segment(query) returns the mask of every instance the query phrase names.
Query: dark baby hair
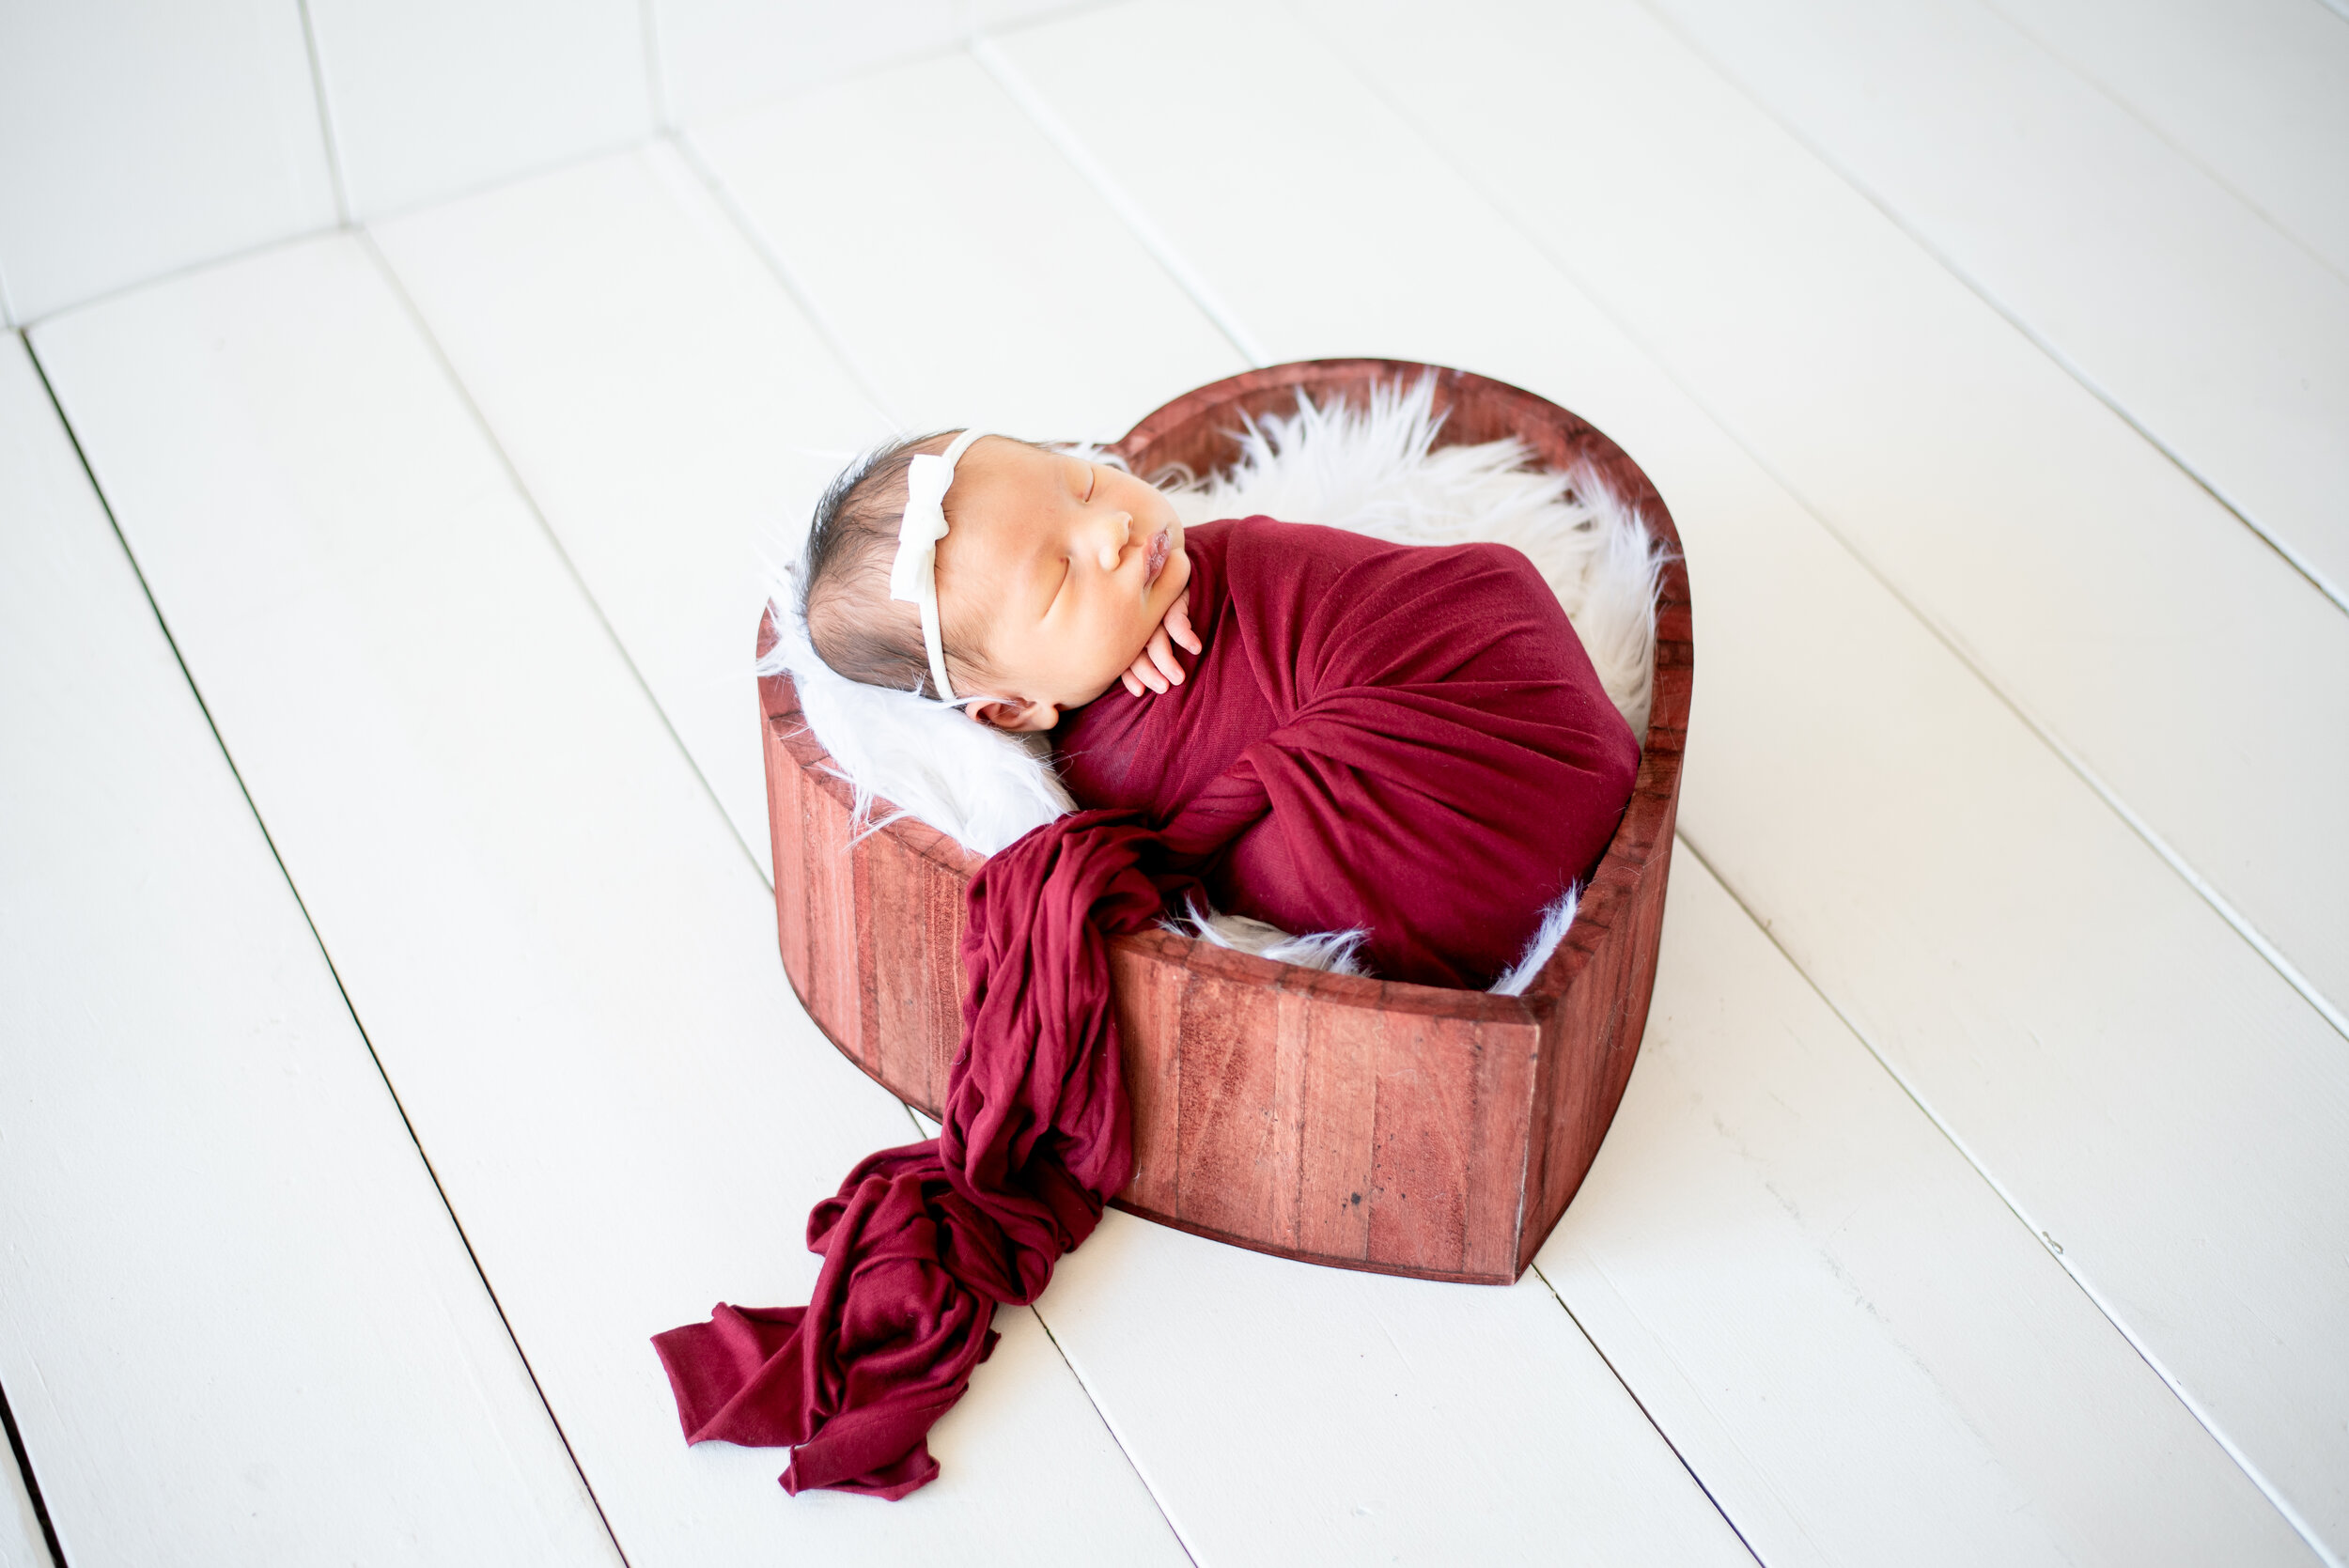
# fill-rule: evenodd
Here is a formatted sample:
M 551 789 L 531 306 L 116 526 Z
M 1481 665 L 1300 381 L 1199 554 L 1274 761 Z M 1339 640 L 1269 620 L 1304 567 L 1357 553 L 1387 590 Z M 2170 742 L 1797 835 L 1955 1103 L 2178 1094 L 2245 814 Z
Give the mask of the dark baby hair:
M 916 609 L 890 598 L 889 582 L 908 492 L 908 474 L 914 456 L 941 453 L 957 432 L 944 431 L 887 442 L 861 456 L 834 479 L 817 505 L 806 541 L 801 607 L 812 645 L 827 665 L 848 680 L 936 697 Z M 987 674 L 984 659 L 975 655 L 961 626 L 941 620 L 941 646 L 959 687 L 961 671 Z

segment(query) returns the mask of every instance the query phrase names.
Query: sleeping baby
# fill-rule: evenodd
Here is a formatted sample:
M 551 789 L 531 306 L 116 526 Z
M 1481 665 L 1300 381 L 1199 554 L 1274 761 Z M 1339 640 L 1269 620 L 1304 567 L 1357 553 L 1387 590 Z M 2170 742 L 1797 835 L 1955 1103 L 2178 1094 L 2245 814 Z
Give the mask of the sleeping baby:
M 843 474 L 816 510 L 803 582 L 805 620 L 816 652 L 846 677 L 958 703 L 977 722 L 1051 735 L 1056 768 L 1080 807 L 1136 808 L 1162 832 L 1174 865 L 1196 877 L 1213 906 L 1292 931 L 1361 931 L 1361 956 L 1379 976 L 1449 986 L 1486 986 L 1518 956 L 1546 906 L 1590 872 L 1628 800 L 1639 750 L 1554 596 L 1524 555 L 1499 544 L 1407 548 L 1329 528 L 1251 518 L 1184 530 L 1167 495 L 1121 468 L 1003 437 L 967 431 L 888 446 Z

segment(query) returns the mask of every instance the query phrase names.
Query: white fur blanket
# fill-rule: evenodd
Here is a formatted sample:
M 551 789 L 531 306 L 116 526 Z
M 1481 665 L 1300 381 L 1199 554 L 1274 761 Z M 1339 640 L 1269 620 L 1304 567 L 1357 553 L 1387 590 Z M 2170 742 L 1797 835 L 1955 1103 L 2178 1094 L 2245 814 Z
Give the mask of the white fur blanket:
M 1161 477 L 1186 524 L 1252 514 L 1340 526 L 1397 543 L 1428 545 L 1489 539 L 1516 547 L 1531 558 L 1562 602 L 1609 693 L 1638 736 L 1644 737 L 1652 675 L 1657 581 L 1665 557 L 1640 519 L 1592 474 L 1533 470 L 1518 440 L 1437 449 L 1430 379 L 1410 387 L 1381 386 L 1366 406 L 1318 407 L 1301 395 L 1296 413 L 1249 425 L 1237 463 L 1216 475 Z M 758 670 L 791 674 L 810 726 L 853 788 L 860 816 L 883 800 L 982 854 L 991 853 L 1072 807 L 1039 740 L 1010 737 L 924 698 L 847 681 L 814 655 L 799 614 L 796 579 L 776 582 L 771 598 L 780 638 Z M 1197 910 L 1186 933 L 1288 962 L 1350 970 L 1357 932 L 1296 937 L 1243 918 Z M 1520 993 L 1572 922 L 1573 893 L 1552 906 L 1521 960 L 1493 989 Z

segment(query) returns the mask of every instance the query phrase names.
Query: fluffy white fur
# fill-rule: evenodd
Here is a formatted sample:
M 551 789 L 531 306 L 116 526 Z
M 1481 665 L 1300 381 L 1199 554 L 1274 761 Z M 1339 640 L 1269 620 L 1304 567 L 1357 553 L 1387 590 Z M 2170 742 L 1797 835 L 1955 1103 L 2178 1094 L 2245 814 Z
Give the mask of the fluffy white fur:
M 778 641 L 757 666 L 760 675 L 787 670 L 794 681 L 808 723 L 854 791 L 856 815 L 866 820 L 878 797 L 982 854 L 992 854 L 1041 824 L 1073 809 L 1073 803 L 1050 765 L 1048 744 L 1039 737 L 1016 737 L 979 723 L 926 697 L 849 681 L 824 664 L 808 641 L 795 582 L 786 582 L 770 597 Z
M 1643 737 L 1651 692 L 1657 578 L 1666 558 L 1639 518 L 1591 474 L 1535 471 L 1518 440 L 1436 449 L 1431 380 L 1378 388 L 1367 405 L 1318 406 L 1300 395 L 1296 413 L 1249 424 L 1234 466 L 1203 480 L 1182 474 L 1157 475 L 1187 524 L 1252 514 L 1333 524 L 1402 544 L 1501 541 L 1527 553 L 1559 598 L 1616 706 Z M 861 816 L 879 797 L 986 855 L 1073 807 L 1040 742 L 998 733 L 922 697 L 846 681 L 816 657 L 798 612 L 797 582 L 783 582 L 772 594 L 780 641 L 758 668 L 792 674 L 809 723 L 854 789 Z M 1361 932 L 1292 936 L 1256 920 L 1196 909 L 1180 928 L 1208 941 L 1309 967 L 1352 971 Z M 1521 959 L 1492 989 L 1520 995 L 1571 924 L 1576 894 L 1572 890 L 1551 906 Z
M 1579 887 L 1571 887 L 1546 908 L 1541 923 L 1530 939 L 1518 960 L 1488 988 L 1493 994 L 1521 996 L 1550 957 L 1573 923 L 1579 906 Z

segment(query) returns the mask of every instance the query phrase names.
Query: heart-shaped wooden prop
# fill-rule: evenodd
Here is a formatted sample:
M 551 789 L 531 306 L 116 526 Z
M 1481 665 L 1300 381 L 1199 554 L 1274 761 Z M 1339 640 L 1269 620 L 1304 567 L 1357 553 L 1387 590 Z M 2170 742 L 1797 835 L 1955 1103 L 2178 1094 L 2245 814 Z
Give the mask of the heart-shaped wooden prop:
M 1453 1281 L 1506 1283 L 1520 1276 L 1578 1188 L 1615 1112 L 1638 1050 L 1653 987 L 1692 681 L 1691 608 L 1677 533 L 1657 491 L 1631 458 L 1583 419 L 1522 389 L 1457 370 L 1383 359 L 1299 362 L 1247 372 L 1186 394 L 1143 419 L 1113 448 L 1138 474 L 1178 465 L 1204 475 L 1229 464 L 1243 416 L 1289 413 L 1301 389 L 1326 407 L 1433 372 L 1442 446 L 1519 436 L 1545 467 L 1595 469 L 1673 554 L 1661 581 L 1652 712 L 1632 799 L 1563 944 L 1521 998 L 1304 970 L 1160 932 L 1115 939 L 1111 959 L 1134 1126 L 1136 1172 L 1117 1206 L 1197 1234 L 1312 1263 Z M 804 722 L 787 675 L 760 682 L 780 946 L 796 994 L 836 1047 L 894 1094 L 935 1116 L 959 1037 L 964 890 L 981 859 L 911 818 L 858 837 L 849 789 Z

